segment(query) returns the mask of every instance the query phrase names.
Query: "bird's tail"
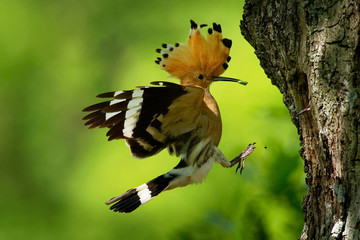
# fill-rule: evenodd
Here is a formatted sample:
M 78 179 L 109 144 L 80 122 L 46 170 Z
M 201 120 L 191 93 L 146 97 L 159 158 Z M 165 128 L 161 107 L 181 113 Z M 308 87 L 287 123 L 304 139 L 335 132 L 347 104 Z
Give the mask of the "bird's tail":
M 125 193 L 111 199 L 106 203 L 107 205 L 114 204 L 109 208 L 115 212 L 123 212 L 128 213 L 133 211 L 142 205 L 149 201 L 163 191 L 168 187 L 170 182 L 179 176 L 176 174 L 171 174 L 171 171 L 167 173 L 157 177 L 154 179 L 138 187 L 130 189 Z

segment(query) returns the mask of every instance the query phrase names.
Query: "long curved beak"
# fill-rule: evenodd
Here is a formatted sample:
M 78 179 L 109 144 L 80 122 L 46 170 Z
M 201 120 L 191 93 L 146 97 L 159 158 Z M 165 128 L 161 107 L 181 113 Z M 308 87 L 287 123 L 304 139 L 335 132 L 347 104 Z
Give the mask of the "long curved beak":
M 215 77 L 214 76 L 213 81 L 222 81 L 235 82 L 243 85 L 247 85 L 249 83 L 247 82 L 239 79 L 224 77 Z

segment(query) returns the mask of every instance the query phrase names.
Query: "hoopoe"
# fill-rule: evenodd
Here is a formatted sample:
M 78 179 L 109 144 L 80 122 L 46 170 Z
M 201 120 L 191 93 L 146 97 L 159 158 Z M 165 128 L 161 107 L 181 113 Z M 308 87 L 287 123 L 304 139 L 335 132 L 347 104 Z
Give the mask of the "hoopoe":
M 172 76 L 180 79 L 180 85 L 168 82 L 150 82 L 155 86 L 139 87 L 133 90 L 108 92 L 98 95 L 99 98 L 111 98 L 111 100 L 92 105 L 82 110 L 91 113 L 84 117 L 89 128 L 109 128 L 107 135 L 109 140 L 124 138 L 134 158 L 145 158 L 156 154 L 166 147 L 171 155 L 180 156 L 181 160 L 172 170 L 138 187 L 130 189 L 125 193 L 108 201 L 106 204 L 114 204 L 109 208 L 116 212 L 131 212 L 147 202 L 163 191 L 203 181 L 211 169 L 214 162 L 220 163 L 224 167 L 229 168 L 239 162 L 240 155 L 232 161 L 228 161 L 218 147 L 222 132 L 222 124 L 218 106 L 209 89 L 211 83 L 215 81 L 225 81 L 238 82 L 246 86 L 247 82 L 230 78 L 219 77 L 227 68 L 230 60 L 229 51 L 232 44 L 232 40 L 222 37 L 222 30 L 219 24 L 213 23 L 212 28 L 208 28 L 206 40 L 201 34 L 200 29 L 206 26 L 205 24 L 199 25 L 192 20 L 187 44 L 175 43 L 174 45 L 162 44 L 162 49 L 155 50 L 162 55 L 155 62 Z

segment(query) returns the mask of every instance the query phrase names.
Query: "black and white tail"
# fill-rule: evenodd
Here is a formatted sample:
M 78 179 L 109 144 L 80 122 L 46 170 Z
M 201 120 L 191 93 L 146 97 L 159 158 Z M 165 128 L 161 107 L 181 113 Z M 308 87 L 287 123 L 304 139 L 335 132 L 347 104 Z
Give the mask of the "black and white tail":
M 123 212 L 128 213 L 133 211 L 142 205 L 149 201 L 167 188 L 172 180 L 173 180 L 179 175 L 168 173 L 161 175 L 150 181 L 138 187 L 129 190 L 125 193 L 109 200 L 106 205 L 114 204 L 109 208 L 115 212 Z
M 189 159 L 182 158 L 178 165 L 168 172 L 138 187 L 129 190 L 123 194 L 109 200 L 106 204 L 108 205 L 113 204 L 109 209 L 118 212 L 123 212 L 128 213 L 133 211 L 153 198 L 163 191 L 185 186 L 194 183 L 200 183 L 204 180 L 211 169 L 214 162 L 219 156 L 216 151 L 209 150 L 209 145 L 206 145 L 207 141 L 203 141 L 195 145 L 195 149 L 189 153 Z M 193 164 L 196 160 L 198 160 L 196 164 Z

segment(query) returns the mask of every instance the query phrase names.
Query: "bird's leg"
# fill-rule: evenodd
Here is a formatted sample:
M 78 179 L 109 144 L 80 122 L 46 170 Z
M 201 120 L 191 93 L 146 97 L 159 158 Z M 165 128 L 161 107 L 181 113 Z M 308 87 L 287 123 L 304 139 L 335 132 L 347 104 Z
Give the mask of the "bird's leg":
M 255 147 L 255 142 L 250 144 L 241 152 L 243 153 L 240 154 L 232 160 L 230 161 L 229 162 L 218 148 L 217 149 L 217 160 L 223 167 L 230 168 L 234 166 L 234 165 L 238 163 L 238 165 L 236 169 L 236 173 L 240 168 L 240 175 L 245 167 L 245 160 L 247 156 L 248 156 L 254 151 Z
M 238 165 L 236 169 L 236 173 L 240 168 L 240 175 L 245 167 L 245 161 L 246 157 L 250 155 L 255 149 L 255 142 L 253 143 L 248 145 L 248 147 L 241 152 L 243 153 L 240 154 L 232 160 L 230 162 L 231 167 L 238 163 Z

